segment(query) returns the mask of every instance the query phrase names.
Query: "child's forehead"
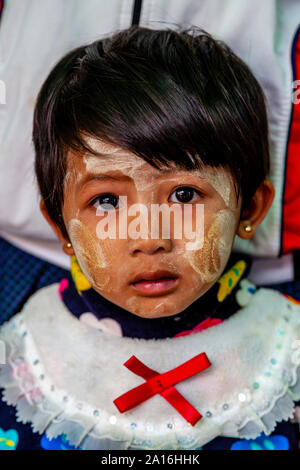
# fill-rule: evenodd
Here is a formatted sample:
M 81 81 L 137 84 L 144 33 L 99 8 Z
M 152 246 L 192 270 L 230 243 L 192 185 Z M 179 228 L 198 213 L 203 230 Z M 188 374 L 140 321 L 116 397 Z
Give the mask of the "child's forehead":
M 233 179 L 230 171 L 223 168 L 206 167 L 196 170 L 186 170 L 173 166 L 160 169 L 155 168 L 141 158 L 127 152 L 121 151 L 120 152 L 110 153 L 103 156 L 96 156 L 91 154 L 77 155 L 69 155 L 70 161 L 65 180 L 65 191 L 71 191 L 76 194 L 80 193 L 82 189 L 86 188 L 93 182 L 99 186 L 99 181 L 105 182 L 121 182 L 127 184 L 133 184 L 137 191 L 143 192 L 150 192 L 154 195 L 162 185 L 167 185 L 168 188 L 178 186 L 192 186 L 201 191 L 214 191 L 210 194 L 219 194 L 228 208 L 235 210 L 238 204 Z
M 176 162 L 169 161 L 167 165 L 160 165 L 160 168 L 156 168 L 142 158 L 129 151 L 112 144 L 93 138 L 86 139 L 90 148 L 97 153 L 97 155 L 88 152 L 80 153 L 69 151 L 67 157 L 67 170 L 81 174 L 103 174 L 110 172 L 117 174 L 122 173 L 133 179 L 139 176 L 150 177 L 156 179 L 163 177 L 172 178 L 184 175 L 197 177 L 210 182 L 223 179 L 223 184 L 229 183 L 233 183 L 232 176 L 229 170 L 221 167 L 217 168 L 206 165 L 195 169 L 187 169 L 174 163 Z
M 186 185 L 200 183 L 205 186 L 213 188 L 224 200 L 227 206 L 236 206 L 234 183 L 230 170 L 220 167 L 203 166 L 192 170 L 180 167 L 171 161 L 166 165 L 159 168 L 154 167 L 140 157 L 129 151 L 112 144 L 93 138 L 88 138 L 87 142 L 90 148 L 97 153 L 97 155 L 88 152 L 80 153 L 69 151 L 67 158 L 67 174 L 65 180 L 65 189 L 69 182 L 77 187 L 82 187 L 86 181 L 93 179 L 93 175 L 98 178 L 102 176 L 105 177 L 119 178 L 123 181 L 133 181 L 137 189 L 141 191 L 153 190 L 158 183 L 166 181 L 170 183 L 177 184 L 185 183 Z

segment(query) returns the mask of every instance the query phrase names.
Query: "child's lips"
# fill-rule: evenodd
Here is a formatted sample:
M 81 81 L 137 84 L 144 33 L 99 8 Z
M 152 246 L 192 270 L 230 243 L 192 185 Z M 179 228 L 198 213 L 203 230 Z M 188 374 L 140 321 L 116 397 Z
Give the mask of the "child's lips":
M 167 293 L 176 288 L 179 282 L 179 278 L 172 273 L 164 272 L 158 272 L 154 273 L 145 273 L 137 276 L 135 281 L 130 284 L 136 290 L 146 295 L 157 295 Z

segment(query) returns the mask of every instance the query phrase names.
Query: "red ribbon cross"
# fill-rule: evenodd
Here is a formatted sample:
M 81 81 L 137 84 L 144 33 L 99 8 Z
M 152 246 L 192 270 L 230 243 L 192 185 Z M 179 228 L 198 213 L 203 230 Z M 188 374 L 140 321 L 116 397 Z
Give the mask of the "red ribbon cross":
M 158 393 L 167 400 L 190 424 L 195 425 L 202 417 L 202 415 L 172 386 L 190 377 L 211 366 L 211 364 L 205 353 L 202 353 L 173 369 L 164 373 L 160 374 L 156 371 L 151 369 L 145 365 L 133 355 L 124 365 L 135 374 L 144 378 L 146 382 L 130 390 L 113 401 L 121 413 L 130 410 Z

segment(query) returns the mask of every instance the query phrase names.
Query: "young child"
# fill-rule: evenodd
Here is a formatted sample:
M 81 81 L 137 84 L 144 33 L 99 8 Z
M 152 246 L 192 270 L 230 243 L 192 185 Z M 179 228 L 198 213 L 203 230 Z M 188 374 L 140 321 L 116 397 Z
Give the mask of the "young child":
M 42 198 L 41 210 L 62 242 L 64 251 L 71 257 L 71 273 L 69 277 L 34 294 L 21 312 L 2 326 L 0 337 L 6 353 L 0 376 L 2 399 L 0 410 L 0 449 L 297 449 L 299 437 L 296 405 L 300 398 L 299 364 L 300 310 L 295 301 L 269 289 L 258 289 L 245 279 L 249 270 L 249 259 L 231 254 L 235 235 L 249 240 L 267 213 L 274 196 L 273 184 L 267 180 L 269 159 L 267 118 L 262 90 L 249 69 L 229 48 L 197 28 L 180 32 L 133 27 L 69 52 L 53 69 L 42 88 L 36 104 L 33 137 L 36 154 L 36 173 Z M 164 208 L 161 213 L 153 211 L 158 205 Z

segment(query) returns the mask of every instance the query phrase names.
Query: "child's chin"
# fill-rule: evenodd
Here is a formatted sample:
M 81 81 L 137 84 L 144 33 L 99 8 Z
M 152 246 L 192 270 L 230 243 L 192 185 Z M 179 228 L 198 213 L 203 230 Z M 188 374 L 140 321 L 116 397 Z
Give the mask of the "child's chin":
M 151 309 L 147 309 L 143 308 L 141 309 L 137 309 L 133 311 L 129 310 L 133 314 L 142 318 L 153 319 L 158 318 L 169 317 L 174 316 L 180 313 L 183 309 L 174 308 L 173 304 L 172 307 L 168 307 L 168 305 L 161 302 L 157 305 L 158 306 Z

